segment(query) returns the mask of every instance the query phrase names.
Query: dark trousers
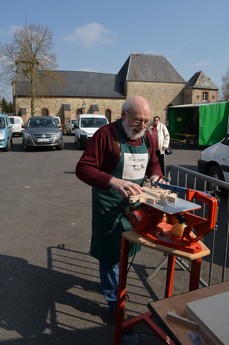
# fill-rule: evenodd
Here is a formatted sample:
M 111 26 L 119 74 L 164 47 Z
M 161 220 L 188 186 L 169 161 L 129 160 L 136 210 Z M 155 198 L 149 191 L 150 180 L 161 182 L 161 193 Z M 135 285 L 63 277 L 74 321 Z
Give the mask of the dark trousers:
M 161 154 L 159 150 L 156 150 L 156 154 L 158 158 L 161 168 L 163 176 L 165 176 L 165 165 L 164 158 L 164 154 Z

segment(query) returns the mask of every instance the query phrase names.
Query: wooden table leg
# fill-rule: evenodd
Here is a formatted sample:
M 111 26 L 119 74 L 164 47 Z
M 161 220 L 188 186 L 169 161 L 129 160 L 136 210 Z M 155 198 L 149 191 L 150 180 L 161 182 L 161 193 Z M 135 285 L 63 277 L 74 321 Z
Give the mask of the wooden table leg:
M 173 295 L 173 291 L 174 281 L 175 270 L 176 256 L 172 255 L 168 255 L 167 273 L 166 280 L 165 298 L 169 297 Z
M 202 258 L 198 258 L 198 259 L 192 261 L 191 264 L 190 280 L 189 285 L 189 291 L 195 290 L 199 288 L 200 274 L 201 268 Z
M 129 245 L 129 241 L 122 237 L 121 248 L 120 266 L 118 291 L 117 302 L 115 319 L 114 332 L 114 340 L 113 345 L 121 345 L 122 337 L 122 325 L 124 313 L 125 301 L 126 289 L 127 273 L 128 261 Z

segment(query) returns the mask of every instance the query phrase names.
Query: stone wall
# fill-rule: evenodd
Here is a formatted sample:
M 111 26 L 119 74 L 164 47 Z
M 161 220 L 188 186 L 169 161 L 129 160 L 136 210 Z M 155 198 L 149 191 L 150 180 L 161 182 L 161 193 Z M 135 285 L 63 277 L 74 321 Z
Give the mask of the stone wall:
M 96 103 L 99 109 L 99 113 L 104 114 L 108 108 L 111 112 L 111 120 L 113 121 L 120 116 L 120 112 L 122 104 L 125 99 L 107 99 L 83 98 L 85 99 L 77 98 L 36 98 L 35 103 L 35 113 L 37 116 L 42 115 L 42 109 L 48 109 L 49 115 L 57 116 L 61 117 L 63 126 L 65 125 L 69 119 L 76 118 L 78 111 L 82 110 L 82 105 L 84 101 L 86 103 L 86 107 L 84 111 L 86 114 L 92 103 Z M 17 106 L 18 112 L 22 108 L 26 108 L 26 115 L 23 116 L 23 120 L 26 122 L 31 115 L 30 102 L 29 98 L 18 97 L 16 101 L 17 101 Z M 63 104 L 69 104 L 71 111 L 63 111 Z
M 202 103 L 203 101 L 203 93 L 206 92 L 208 93 L 208 101 L 205 101 L 210 103 L 215 102 L 217 102 L 218 98 L 218 90 L 200 89 L 199 89 L 188 88 L 184 90 L 184 104 L 191 104 Z
M 138 94 L 144 97 L 149 101 L 151 108 L 153 118 L 156 115 L 160 116 L 162 122 L 166 123 L 167 119 L 167 114 L 168 106 L 173 105 L 178 105 L 183 103 L 183 89 L 185 84 L 176 84 L 162 83 L 140 82 L 128 82 L 127 89 L 127 93 L 129 96 L 133 95 Z
M 68 120 L 76 117 L 80 111 L 87 113 L 91 105 L 96 103 L 99 109 L 99 113 L 104 114 L 108 108 L 111 112 L 111 121 L 115 121 L 121 114 L 121 108 L 125 98 L 115 99 L 111 99 L 81 98 L 37 98 L 35 101 L 35 115 L 42 115 L 42 110 L 47 108 L 49 115 L 57 116 L 61 117 L 63 128 Z M 159 114 L 162 122 L 166 122 L 168 105 L 177 105 L 183 103 L 183 95 L 182 91 L 185 84 L 154 83 L 148 82 L 128 82 L 125 87 L 128 96 L 137 95 L 141 95 L 149 101 L 152 111 L 152 117 Z M 23 115 L 23 120 L 26 122 L 30 115 L 30 98 L 17 97 L 16 101 L 18 110 L 21 108 L 26 108 L 26 115 Z M 63 104 L 70 104 L 70 111 L 64 111 Z M 87 103 L 85 109 L 82 109 L 83 102 Z

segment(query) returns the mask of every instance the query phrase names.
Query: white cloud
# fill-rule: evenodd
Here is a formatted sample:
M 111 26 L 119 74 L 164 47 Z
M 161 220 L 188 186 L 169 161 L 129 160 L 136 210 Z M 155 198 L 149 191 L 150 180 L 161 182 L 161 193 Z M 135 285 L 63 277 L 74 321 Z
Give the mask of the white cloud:
M 84 26 L 76 28 L 73 34 L 69 35 L 65 37 L 65 40 L 76 42 L 78 42 L 87 47 L 89 47 L 93 46 L 97 44 L 103 45 L 112 43 L 115 39 L 115 33 L 105 28 L 103 25 L 96 22 L 91 22 L 93 23 L 89 23 Z
M 192 64 L 192 67 L 196 68 L 206 66 L 212 63 L 210 62 L 212 61 L 207 60 L 203 60 L 201 61 L 197 61 L 196 63 Z
M 12 35 L 19 30 L 22 29 L 22 26 L 12 25 L 10 26 L 9 27 L 9 31 L 11 35 Z

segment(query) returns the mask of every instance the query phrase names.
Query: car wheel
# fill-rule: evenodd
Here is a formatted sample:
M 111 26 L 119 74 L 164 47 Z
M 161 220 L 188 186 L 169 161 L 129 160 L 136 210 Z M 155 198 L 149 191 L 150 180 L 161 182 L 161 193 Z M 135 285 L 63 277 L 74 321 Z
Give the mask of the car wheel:
M 213 178 L 223 181 L 225 181 L 224 178 L 224 176 L 221 169 L 218 165 L 214 165 L 210 167 L 207 173 L 207 175 Z M 218 186 L 218 189 L 220 196 L 224 196 L 227 195 L 228 190 L 222 187 Z M 217 189 L 217 188 L 216 184 L 209 182 L 208 181 L 208 186 L 211 191 L 215 192 Z
M 8 143 L 8 150 L 11 151 L 12 150 L 13 142 L 12 143 L 12 138 L 11 138 Z
M 76 149 L 79 150 L 81 149 L 81 144 L 79 138 L 76 142 L 76 138 L 75 141 Z
M 61 144 L 56 147 L 57 150 L 61 150 L 64 149 L 64 143 L 62 140 Z
M 7 146 L 2 150 L 6 152 L 11 150 L 12 148 L 12 139 L 10 140 L 9 141 L 8 139 Z
M 25 145 L 25 143 L 23 139 L 22 144 L 23 151 L 28 151 L 28 147 L 29 146 Z

